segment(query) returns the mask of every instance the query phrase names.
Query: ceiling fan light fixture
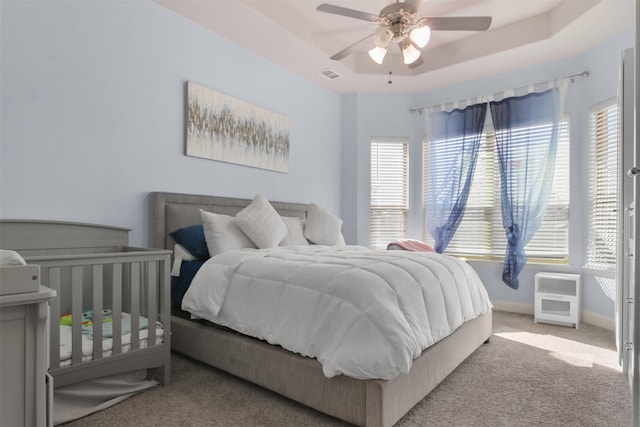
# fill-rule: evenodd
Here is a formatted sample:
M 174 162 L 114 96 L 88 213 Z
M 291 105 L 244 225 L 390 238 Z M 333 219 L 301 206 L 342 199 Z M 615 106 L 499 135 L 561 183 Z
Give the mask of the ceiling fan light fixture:
M 430 36 L 431 31 L 429 27 L 425 25 L 422 25 L 411 30 L 409 36 L 412 42 L 416 44 L 420 48 L 424 48 L 427 44 L 429 42 Z
M 406 45 L 402 48 L 402 52 L 404 61 L 404 64 L 409 65 L 416 61 L 420 56 L 420 51 L 414 47 L 412 43 L 406 43 Z
M 368 53 L 372 60 L 381 65 L 387 52 L 387 49 L 383 47 L 379 47 L 377 46 L 372 49 L 368 51 Z
M 373 35 L 373 41 L 376 47 L 380 48 L 384 48 L 386 49 L 389 45 L 393 37 L 393 34 L 389 28 L 380 26 L 375 31 Z

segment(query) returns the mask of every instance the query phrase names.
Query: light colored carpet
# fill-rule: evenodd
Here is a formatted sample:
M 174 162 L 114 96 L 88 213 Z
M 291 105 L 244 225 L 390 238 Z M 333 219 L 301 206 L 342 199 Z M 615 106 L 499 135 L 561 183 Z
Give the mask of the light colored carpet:
M 518 426 L 629 427 L 631 404 L 629 388 L 626 379 L 617 366 L 614 332 L 581 323 L 580 329 L 544 324 L 534 324 L 532 316 L 494 311 L 494 334 L 489 344 L 483 345 L 434 390 L 397 423 L 397 427 L 420 426 Z M 343 426 L 347 424 L 220 371 L 175 353 L 172 358 L 172 384 L 139 394 L 111 408 L 65 425 L 70 427 L 93 426 Z

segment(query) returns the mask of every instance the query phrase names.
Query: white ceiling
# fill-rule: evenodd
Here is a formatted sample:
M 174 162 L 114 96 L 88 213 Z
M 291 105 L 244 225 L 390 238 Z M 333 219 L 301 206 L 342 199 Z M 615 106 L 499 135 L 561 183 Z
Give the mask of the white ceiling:
M 154 0 L 179 14 L 289 69 L 338 93 L 363 92 L 418 92 L 577 54 L 635 24 L 635 0 L 416 0 L 420 5 L 416 17 L 488 15 L 494 19 L 487 32 L 434 31 L 428 45 L 422 50 L 423 60 L 422 65 L 412 68 L 402 64 L 399 49 L 394 45 L 382 65 L 375 64 L 366 53 L 373 45 L 370 39 L 358 44 L 356 52 L 339 61 L 330 60 L 332 55 L 371 34 L 378 24 L 316 11 L 318 4 L 328 3 L 377 15 L 382 8 L 392 2 L 380 0 L 360 1 L 329 0 L 323 1 L 295 0 Z M 341 76 L 330 81 L 320 73 L 328 68 Z

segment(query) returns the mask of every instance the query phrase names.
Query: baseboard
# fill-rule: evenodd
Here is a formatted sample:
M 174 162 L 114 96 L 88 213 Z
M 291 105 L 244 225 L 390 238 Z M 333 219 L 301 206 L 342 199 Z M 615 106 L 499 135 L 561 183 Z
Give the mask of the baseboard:
M 493 305 L 494 310 L 521 314 L 534 315 L 534 305 L 532 304 L 516 303 L 504 301 L 491 301 Z
M 580 321 L 591 325 L 603 328 L 608 330 L 615 331 L 615 320 L 603 316 L 586 310 L 581 310 L 580 315 Z M 529 315 L 534 316 L 534 305 L 532 304 L 517 303 L 504 301 L 492 301 L 494 310 Z
M 589 324 L 603 328 L 608 330 L 615 331 L 616 327 L 616 321 L 592 312 L 581 310 L 581 321 Z

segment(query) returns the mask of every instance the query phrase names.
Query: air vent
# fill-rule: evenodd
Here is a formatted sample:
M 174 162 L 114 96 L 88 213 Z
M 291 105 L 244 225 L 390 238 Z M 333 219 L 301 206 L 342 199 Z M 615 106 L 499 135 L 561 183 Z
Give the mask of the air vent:
M 341 77 L 341 75 L 330 69 L 325 69 L 327 70 L 322 71 L 319 73 L 328 79 L 333 80 Z

